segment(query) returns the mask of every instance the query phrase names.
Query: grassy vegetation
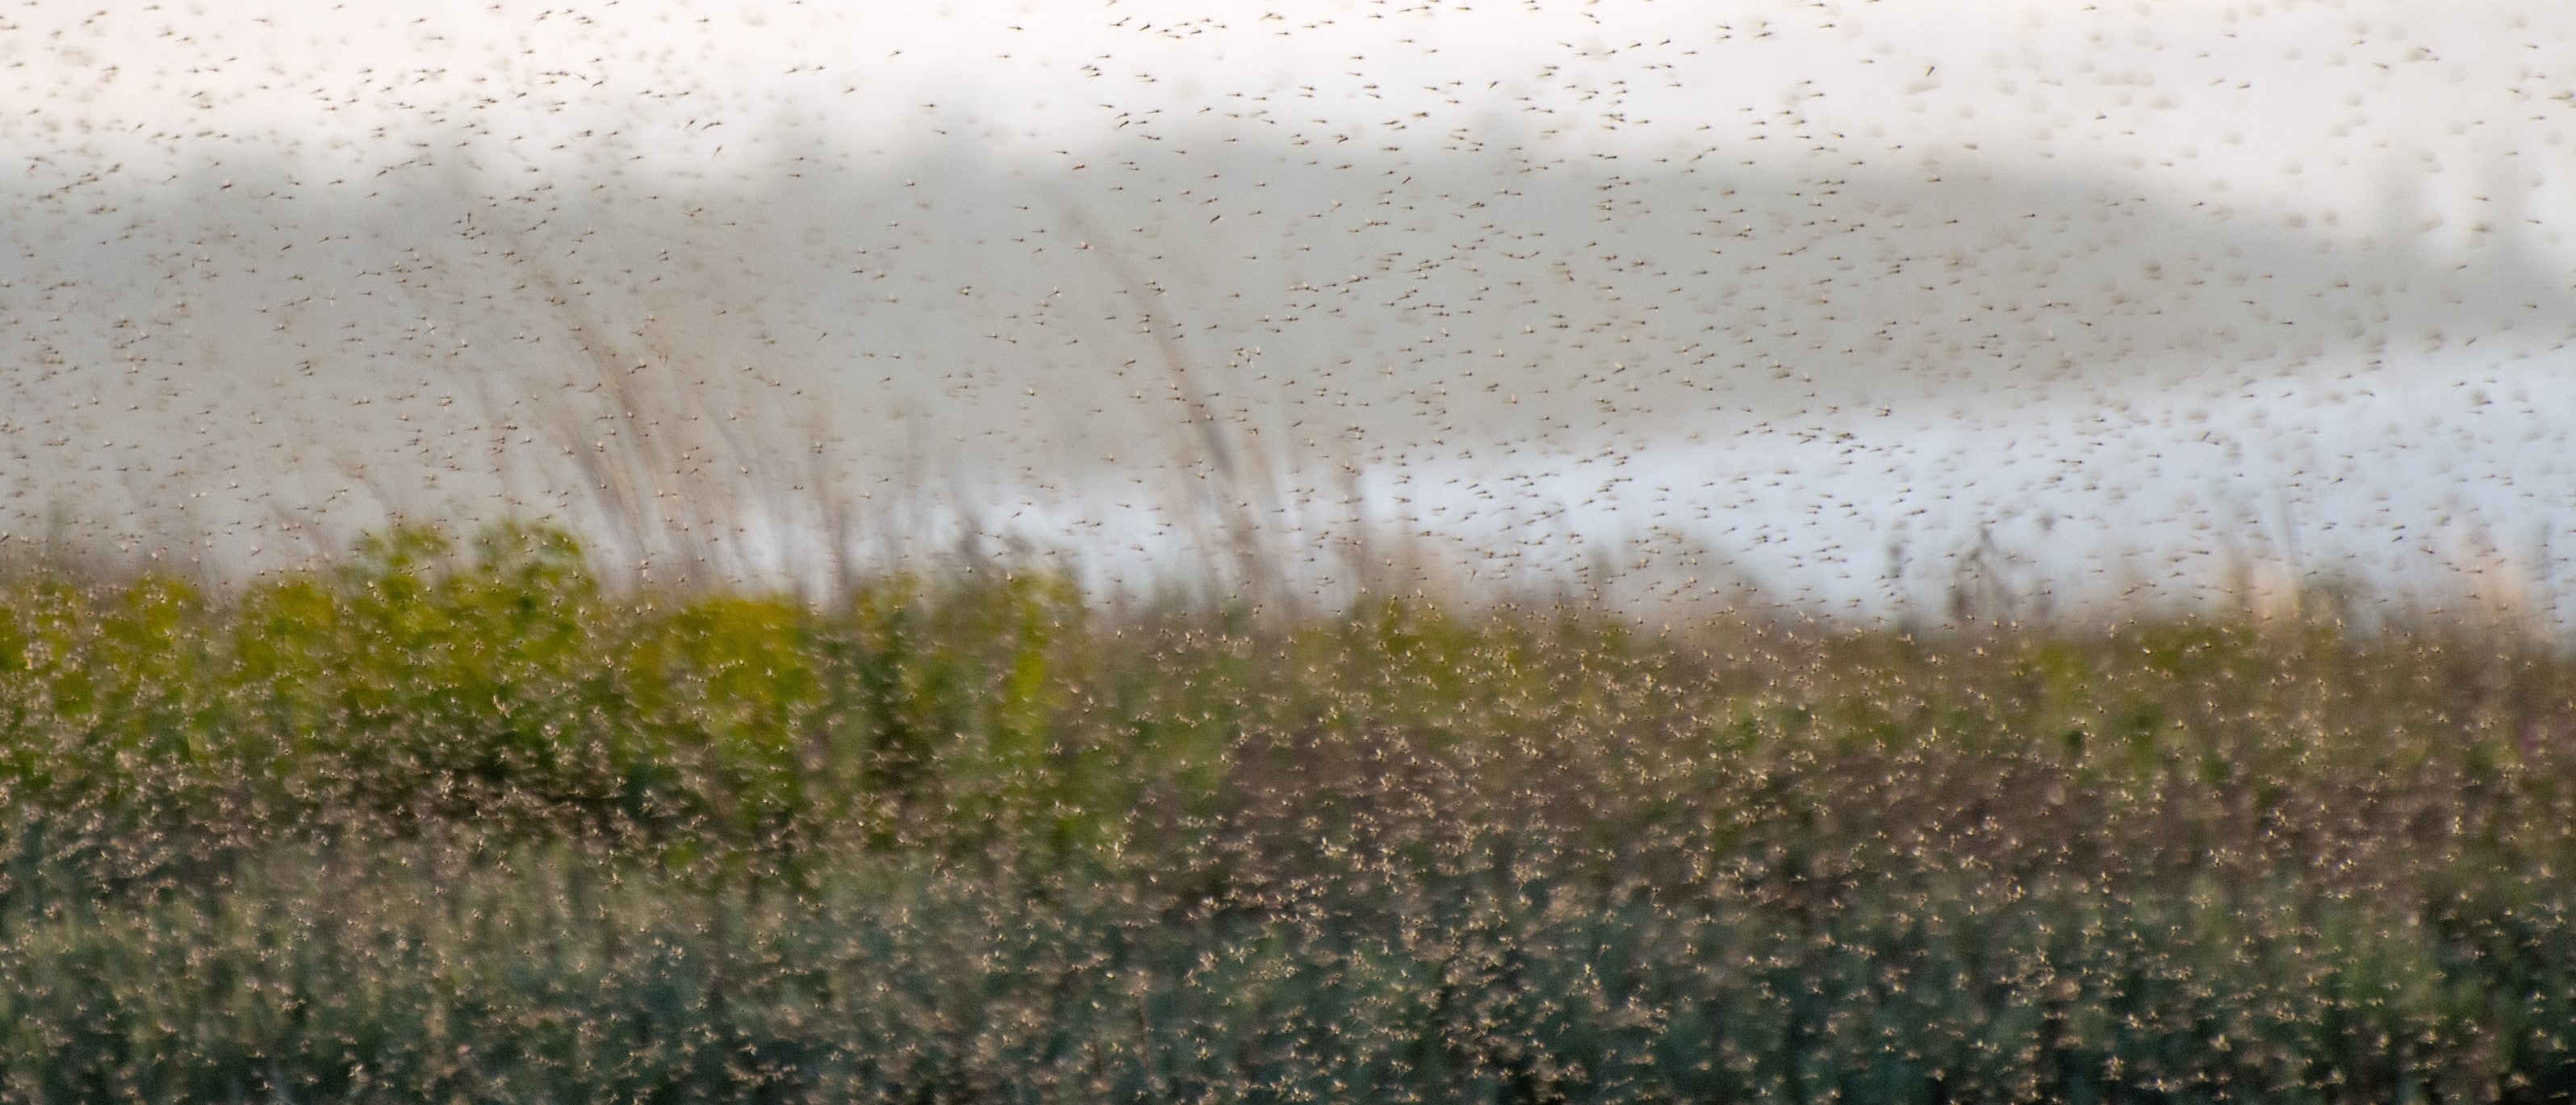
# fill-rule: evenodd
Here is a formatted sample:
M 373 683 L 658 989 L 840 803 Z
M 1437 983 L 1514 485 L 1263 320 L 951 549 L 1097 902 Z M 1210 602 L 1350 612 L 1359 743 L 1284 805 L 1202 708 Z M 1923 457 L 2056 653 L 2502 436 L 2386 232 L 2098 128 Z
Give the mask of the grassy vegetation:
M 1300 1100 L 2263 1101 L 2560 1100 L 2576 1088 L 2576 659 L 2522 635 L 2454 620 L 2350 630 L 2327 608 L 2294 620 L 2183 618 L 1904 635 L 1748 617 L 1666 629 L 1580 608 L 1453 610 L 1387 599 L 1325 617 L 1194 606 L 1107 607 L 1039 568 L 873 578 L 822 610 L 782 596 L 603 589 L 565 534 L 505 525 L 461 545 L 420 527 L 379 534 L 337 568 L 208 593 L 176 580 L 24 570 L 0 582 L 0 1094 L 7 1100 Z

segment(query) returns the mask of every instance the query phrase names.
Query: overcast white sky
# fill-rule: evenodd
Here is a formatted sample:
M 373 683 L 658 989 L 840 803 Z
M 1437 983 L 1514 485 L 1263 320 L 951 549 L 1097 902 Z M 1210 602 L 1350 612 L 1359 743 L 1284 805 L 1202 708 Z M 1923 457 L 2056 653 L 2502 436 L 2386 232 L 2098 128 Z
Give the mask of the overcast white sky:
M 11 142 L 32 156 L 245 156 L 266 145 L 373 166 L 389 146 L 453 128 L 484 133 L 532 158 L 603 122 L 629 130 L 644 155 L 693 162 L 728 144 L 740 158 L 781 127 L 827 128 L 860 150 L 899 150 L 964 130 L 1022 156 L 1119 150 L 1133 137 L 1190 123 L 1391 145 L 1426 153 L 1503 133 L 1552 136 L 1552 147 L 1686 155 L 1765 140 L 1869 159 L 1987 156 L 2072 160 L 2132 174 L 2153 186 L 2326 211 L 2373 201 L 2387 174 L 2451 171 L 2499 158 L 2524 160 L 2536 175 L 2567 156 L 2576 11 L 2551 3 L 2014 2 L 1938 3 L 1647 2 L 1373 3 L 735 3 L 475 4 L 426 3 L 31 4 L 11 9 L 0 52 Z

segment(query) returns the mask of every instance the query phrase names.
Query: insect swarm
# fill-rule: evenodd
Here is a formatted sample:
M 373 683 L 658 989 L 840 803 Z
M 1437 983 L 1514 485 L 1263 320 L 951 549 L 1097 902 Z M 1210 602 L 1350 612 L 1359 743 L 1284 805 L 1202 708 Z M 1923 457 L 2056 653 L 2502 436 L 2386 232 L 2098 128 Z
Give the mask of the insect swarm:
M 2477 9 L 2437 22 L 2382 8 L 1450 4 L 1263 11 L 1123 0 L 1115 5 L 394 7 L 288 12 L 22 8 L 0 17 L 16 174 L 0 294 L 0 1017 L 0 1096 L 32 1100 L 2446 1100 L 2568 1097 L 2571 671 L 2562 606 L 2567 287 L 2561 15 Z

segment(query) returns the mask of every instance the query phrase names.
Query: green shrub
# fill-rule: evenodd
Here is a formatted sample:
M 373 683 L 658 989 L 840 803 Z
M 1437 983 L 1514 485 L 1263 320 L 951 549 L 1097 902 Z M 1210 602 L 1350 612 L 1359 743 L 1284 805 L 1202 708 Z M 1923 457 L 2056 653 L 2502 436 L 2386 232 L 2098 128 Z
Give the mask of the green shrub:
M 2171 621 L 1913 636 L 1746 618 L 1652 632 L 1599 610 L 1455 611 L 1408 599 L 1314 617 L 1168 606 L 1118 613 L 1049 571 L 983 569 L 868 579 L 828 607 L 746 592 L 614 592 L 563 532 L 504 524 L 462 542 L 420 526 L 370 536 L 342 565 L 215 592 L 166 577 L 0 579 L 0 1055 L 0 1099 L 1636 1100 L 2554 1100 L 2576 1091 L 2576 934 L 2576 663 L 2553 647 L 2437 622 L 2356 635 L 2327 622 Z

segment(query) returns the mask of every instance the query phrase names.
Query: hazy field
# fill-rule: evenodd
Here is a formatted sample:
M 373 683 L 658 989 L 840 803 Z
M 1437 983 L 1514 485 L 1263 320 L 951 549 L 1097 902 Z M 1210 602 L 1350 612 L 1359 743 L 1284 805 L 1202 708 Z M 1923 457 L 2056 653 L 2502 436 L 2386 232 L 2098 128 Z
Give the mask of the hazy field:
M 502 7 L 199 13 L 126 5 L 18 13 L 0 89 L 25 106 L 0 234 L 0 532 L 27 541 L 54 531 L 231 574 L 298 566 L 393 518 L 550 517 L 618 563 L 768 581 L 858 518 L 870 544 L 946 548 L 956 526 L 1079 553 L 1089 583 L 1195 571 L 1216 500 L 1257 513 L 1291 551 L 1321 545 L 1353 519 L 1456 543 L 1441 558 L 1539 585 L 1626 543 L 1687 547 L 1816 612 L 1867 618 L 1929 603 L 1986 543 L 2048 577 L 2061 601 L 2215 598 L 2236 558 L 2278 577 L 2340 572 L 2390 592 L 2474 589 L 2504 570 L 2539 594 L 2566 587 L 2571 380 L 2570 118 L 2547 64 L 2576 34 L 2565 15 L 2509 3 L 2238 11 L 2216 2 L 2067 10 L 2013 2 L 1847 11 L 1760 1 L 1729 17 L 1664 5 L 1430 5 L 1360 16 L 1224 20 L 1179 4 L 810 8 L 749 1 L 719 14 L 638 2 L 604 17 Z M 671 531 L 639 541 L 613 514 Z

